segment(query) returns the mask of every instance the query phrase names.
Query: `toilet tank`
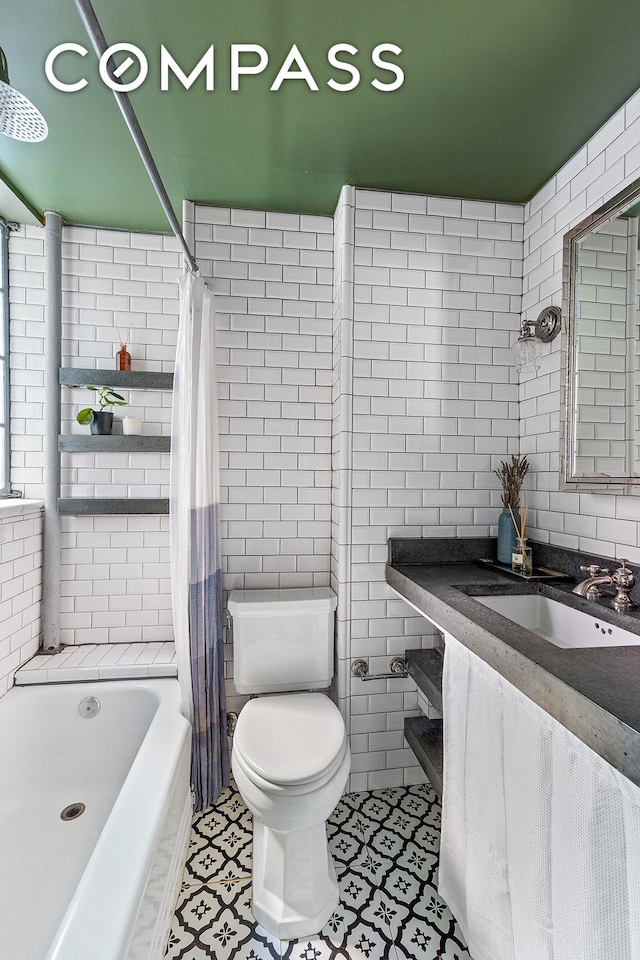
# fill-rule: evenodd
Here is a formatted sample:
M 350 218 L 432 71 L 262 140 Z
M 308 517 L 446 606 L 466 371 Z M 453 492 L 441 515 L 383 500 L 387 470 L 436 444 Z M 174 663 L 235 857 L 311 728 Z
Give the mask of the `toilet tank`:
M 231 591 L 228 602 L 228 609 L 233 619 L 234 683 L 239 693 L 246 694 L 298 690 L 327 689 L 333 677 L 333 655 L 334 613 L 338 599 L 329 587 L 302 589 Z

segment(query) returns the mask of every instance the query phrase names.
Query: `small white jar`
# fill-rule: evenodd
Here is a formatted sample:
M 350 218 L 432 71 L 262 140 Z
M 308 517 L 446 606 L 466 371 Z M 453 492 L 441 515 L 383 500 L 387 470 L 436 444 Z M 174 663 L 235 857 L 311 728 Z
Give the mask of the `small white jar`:
M 142 421 L 135 417 L 127 416 L 129 417 L 123 417 L 122 422 L 123 435 L 133 436 L 142 435 Z

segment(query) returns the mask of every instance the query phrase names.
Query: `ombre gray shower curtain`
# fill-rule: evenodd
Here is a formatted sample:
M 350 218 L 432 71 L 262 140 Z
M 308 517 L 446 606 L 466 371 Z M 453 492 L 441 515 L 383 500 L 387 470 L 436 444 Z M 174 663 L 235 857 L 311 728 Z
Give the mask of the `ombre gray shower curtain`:
M 214 804 L 220 792 L 229 781 L 229 770 L 224 679 L 221 567 L 219 519 L 219 449 L 215 363 L 215 325 L 213 296 L 203 279 L 189 271 L 180 280 L 180 314 L 174 378 L 170 483 L 170 542 L 172 598 L 176 650 L 184 713 L 193 726 L 191 777 L 196 811 Z

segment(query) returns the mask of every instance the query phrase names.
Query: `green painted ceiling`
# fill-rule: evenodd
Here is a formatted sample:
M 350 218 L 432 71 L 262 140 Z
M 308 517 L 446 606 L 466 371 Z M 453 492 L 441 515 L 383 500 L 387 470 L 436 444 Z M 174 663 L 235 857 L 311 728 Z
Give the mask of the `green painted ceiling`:
M 331 214 L 342 184 L 508 201 L 526 201 L 640 85 L 640 10 L 637 0 L 221 0 L 92 0 L 109 43 L 128 41 L 142 48 L 150 60 L 149 78 L 130 96 L 178 215 L 183 198 L 217 204 Z M 0 0 L 0 43 L 8 58 L 11 83 L 32 99 L 48 119 L 50 135 L 42 144 L 22 144 L 0 136 L 0 172 L 36 209 L 55 208 L 70 222 L 143 229 L 167 229 L 165 220 L 110 91 L 98 80 L 96 56 L 60 58 L 58 74 L 69 81 L 85 74 L 90 85 L 75 95 L 54 90 L 44 76 L 45 55 L 58 43 L 73 41 L 90 47 L 72 0 Z M 211 42 L 216 47 L 216 90 L 206 92 L 202 76 L 188 92 L 173 82 L 169 92 L 160 92 L 159 47 L 164 44 L 188 74 Z M 370 63 L 371 48 L 386 41 L 401 46 L 405 83 L 398 91 L 383 94 L 369 84 L 377 72 Z M 269 52 L 270 64 L 264 74 L 243 78 L 239 92 L 229 91 L 229 48 L 232 43 L 259 43 Z M 362 81 L 357 89 L 339 94 L 325 85 L 328 78 L 347 79 L 326 64 L 327 48 L 342 41 L 358 46 Z M 268 89 L 292 43 L 299 46 L 321 89 L 314 93 L 301 81 L 287 81 L 277 93 Z

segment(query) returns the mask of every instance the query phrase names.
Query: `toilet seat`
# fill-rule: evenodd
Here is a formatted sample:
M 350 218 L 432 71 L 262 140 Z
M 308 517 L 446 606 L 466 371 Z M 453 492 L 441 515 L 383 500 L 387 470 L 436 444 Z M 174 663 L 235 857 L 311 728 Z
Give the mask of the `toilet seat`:
M 317 786 L 331 777 L 343 760 L 347 746 L 346 728 L 339 710 L 327 696 L 319 693 L 291 693 L 260 697 L 249 701 L 240 713 L 234 735 L 234 753 L 249 777 L 262 785 L 285 787 L 302 787 L 307 784 Z

